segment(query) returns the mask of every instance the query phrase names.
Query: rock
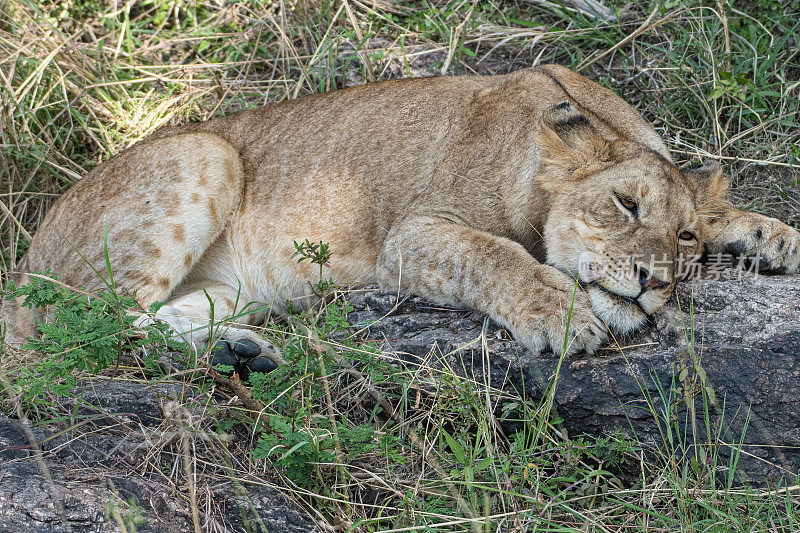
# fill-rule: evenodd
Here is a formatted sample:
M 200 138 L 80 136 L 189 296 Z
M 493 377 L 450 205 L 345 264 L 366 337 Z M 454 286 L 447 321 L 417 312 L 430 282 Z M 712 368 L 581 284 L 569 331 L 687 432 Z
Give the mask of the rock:
M 79 414 L 89 418 L 88 422 L 95 426 L 129 424 L 135 427 L 143 426 L 151 427 L 160 425 L 163 421 L 162 405 L 166 401 L 193 396 L 193 391 L 179 384 L 133 384 L 129 382 L 109 379 L 95 379 L 88 382 L 79 384 L 70 396 L 64 397 L 62 405 L 72 409 L 77 407 Z
M 562 364 L 555 397 L 557 416 L 562 418 L 569 435 L 603 435 L 620 429 L 637 435 L 640 441 L 658 447 L 664 444 L 665 415 L 662 397 L 673 391 L 672 421 L 679 426 L 685 443 L 709 441 L 704 419 L 702 390 L 711 395 L 710 414 L 712 440 L 729 444 L 740 442 L 747 421 L 738 481 L 760 485 L 784 478 L 791 481 L 800 471 L 800 276 L 758 276 L 739 279 L 736 271 L 727 271 L 718 280 L 706 279 L 678 285 L 679 306 L 675 298 L 654 316 L 649 327 L 630 338 L 617 339 L 621 347 L 607 346 L 593 356 L 581 354 L 566 359 Z M 487 320 L 485 329 L 487 353 L 483 355 L 480 338 L 486 317 L 467 309 L 447 309 L 416 298 L 402 298 L 395 310 L 396 295 L 371 290 L 349 296 L 354 309 L 348 320 L 360 328 L 370 324 L 361 334 L 362 340 L 372 340 L 387 353 L 410 364 L 418 364 L 433 351 L 441 362 L 477 381 L 538 401 L 555 371 L 559 357 L 549 353 L 534 358 L 517 346 L 505 331 Z M 693 398 L 698 434 L 693 437 L 686 413 L 687 405 L 682 392 Z M 720 465 L 727 465 L 731 447 L 719 445 Z
M 130 532 L 194 532 L 183 472 L 170 477 L 162 471 L 175 461 L 180 462 L 177 425 L 164 419 L 164 406 L 177 411 L 185 408 L 196 394 L 176 385 L 154 385 L 98 379 L 76 391 L 92 407 L 82 404 L 78 412 L 84 423 L 61 434 L 49 429 L 29 428 L 42 450 L 52 484 L 36 460 L 23 422 L 0 415 L 0 532 L 95 532 L 120 531 L 122 523 Z M 250 484 L 243 480 L 236 487 L 222 476 L 198 474 L 199 507 L 212 503 L 213 515 L 199 518 L 212 531 L 248 531 L 243 518 L 258 529 L 295 533 L 315 531 L 315 524 L 298 506 L 256 478 Z

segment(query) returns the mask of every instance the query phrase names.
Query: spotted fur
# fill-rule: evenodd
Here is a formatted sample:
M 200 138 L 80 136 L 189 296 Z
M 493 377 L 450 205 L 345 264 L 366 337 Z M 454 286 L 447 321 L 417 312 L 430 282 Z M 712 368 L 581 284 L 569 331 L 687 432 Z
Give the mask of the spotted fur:
M 403 288 L 441 303 L 472 306 L 506 326 L 530 351 L 560 350 L 567 337 L 569 352 L 597 350 L 611 329 L 625 333 L 641 326 L 668 298 L 676 282 L 675 261 L 679 255 L 734 248 L 739 253 L 763 256 L 770 267 L 791 272 L 798 268 L 798 233 L 775 220 L 735 210 L 723 197 L 727 186 L 718 166 L 684 172 L 677 168 L 655 130 L 631 107 L 608 90 L 564 68 L 550 65 L 503 76 L 430 78 L 375 83 L 272 105 L 201 123 L 166 128 L 97 167 L 59 199 L 43 222 L 19 268 L 23 273 L 50 268 L 67 284 L 95 289 L 103 285 L 81 256 L 103 272 L 103 236 L 107 231 L 110 257 L 116 281 L 136 294 L 142 306 L 167 300 L 155 319 L 166 320 L 195 344 L 208 342 L 208 334 L 191 331 L 211 320 L 210 297 L 217 319 L 250 302 L 278 313 L 311 302 L 309 282 L 317 279 L 315 268 L 292 257 L 294 240 L 328 241 L 334 254 L 322 274 L 341 284 L 378 283 L 387 288 Z M 14 303 L 5 307 L 12 342 L 31 333 L 33 319 Z M 664 272 L 649 272 L 637 257 L 664 257 Z M 575 282 L 587 257 L 602 268 Z M 251 324 L 264 318 L 264 310 L 237 320 Z M 693 241 L 680 241 L 680 232 L 692 232 Z M 261 349 L 278 353 L 261 339 Z

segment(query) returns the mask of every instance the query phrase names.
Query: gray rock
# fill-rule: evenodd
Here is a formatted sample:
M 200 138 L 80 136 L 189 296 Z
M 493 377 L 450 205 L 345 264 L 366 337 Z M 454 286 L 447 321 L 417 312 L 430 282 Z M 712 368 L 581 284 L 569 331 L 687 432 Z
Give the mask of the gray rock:
M 711 391 L 714 402 L 708 401 L 713 442 L 740 443 L 746 423 L 738 481 L 761 485 L 782 478 L 792 483 L 800 470 L 800 276 L 762 276 L 739 279 L 736 271 L 726 271 L 719 280 L 705 279 L 679 285 L 680 308 L 675 298 L 654 316 L 649 327 L 632 337 L 616 339 L 620 345 L 603 348 L 594 356 L 579 354 L 563 361 L 555 395 L 555 407 L 569 434 L 603 435 L 619 430 L 634 432 L 642 442 L 663 448 L 666 417 L 680 428 L 684 443 L 709 442 L 704 416 L 702 390 Z M 478 382 L 538 401 L 555 371 L 559 358 L 550 353 L 532 357 L 495 324 L 487 323 L 486 338 L 487 354 L 483 354 L 480 339 L 486 317 L 469 310 L 446 309 L 417 298 L 403 298 L 395 310 L 396 295 L 371 290 L 349 296 L 355 310 L 349 315 L 350 322 L 363 328 L 361 339 L 375 341 L 388 356 L 415 365 L 434 351 L 437 359 Z M 694 398 L 698 435 L 692 434 L 683 391 Z M 720 465 L 728 465 L 731 447 L 719 445 Z M 668 397 L 672 390 L 673 404 L 666 414 L 662 397 Z
M 164 416 L 162 407 L 182 393 L 176 386 L 99 380 L 78 390 L 92 407 L 82 404 L 79 409 L 85 424 L 63 434 L 39 428 L 30 428 L 41 449 L 52 483 L 48 481 L 34 454 L 22 422 L 0 414 L 0 532 L 95 532 L 120 531 L 120 520 L 129 531 L 150 532 L 194 532 L 186 490 L 175 486 L 157 470 L 159 450 L 170 445 L 170 424 L 162 425 Z M 300 508 L 275 490 L 255 481 L 235 487 L 221 476 L 200 477 L 200 482 L 216 484 L 207 488 L 214 505 L 213 521 L 215 530 L 236 531 L 250 530 L 297 533 L 315 531 L 315 524 Z

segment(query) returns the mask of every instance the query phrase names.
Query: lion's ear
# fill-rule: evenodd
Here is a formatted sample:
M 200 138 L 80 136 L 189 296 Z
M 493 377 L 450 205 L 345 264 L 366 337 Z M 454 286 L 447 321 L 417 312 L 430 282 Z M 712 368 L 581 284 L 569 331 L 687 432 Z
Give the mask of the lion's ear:
M 611 152 L 611 144 L 599 134 L 587 117 L 582 114 L 568 101 L 563 101 L 549 108 L 542 117 L 542 131 L 540 140 L 542 161 L 548 167 L 565 171 L 573 178 L 579 178 L 597 171 L 606 162 L 610 160 Z
M 684 174 L 692 180 L 696 186 L 696 204 L 700 206 L 725 198 L 730 182 L 723 174 L 722 167 L 720 163 L 716 161 L 712 161 L 699 168 L 684 171 Z

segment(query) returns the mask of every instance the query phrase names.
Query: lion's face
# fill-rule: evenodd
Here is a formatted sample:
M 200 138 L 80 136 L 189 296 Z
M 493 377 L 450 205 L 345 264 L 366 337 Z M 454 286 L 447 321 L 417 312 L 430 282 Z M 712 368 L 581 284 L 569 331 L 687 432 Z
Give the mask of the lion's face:
M 572 118 L 566 130 L 556 122 L 554 129 L 563 145 L 549 148 L 567 149 L 570 156 L 565 158 L 543 155 L 548 173 L 539 179 L 550 196 L 549 212 L 543 229 L 548 263 L 579 279 L 599 315 L 614 329 L 624 333 L 640 327 L 646 319 L 669 299 L 677 280 L 687 275 L 703 249 L 708 230 L 703 213 L 708 208 L 710 196 L 717 197 L 724 189 L 720 172 L 715 168 L 685 173 L 653 151 L 631 143 L 616 143 L 603 140 L 585 120 Z M 715 179 L 710 191 L 711 173 Z

